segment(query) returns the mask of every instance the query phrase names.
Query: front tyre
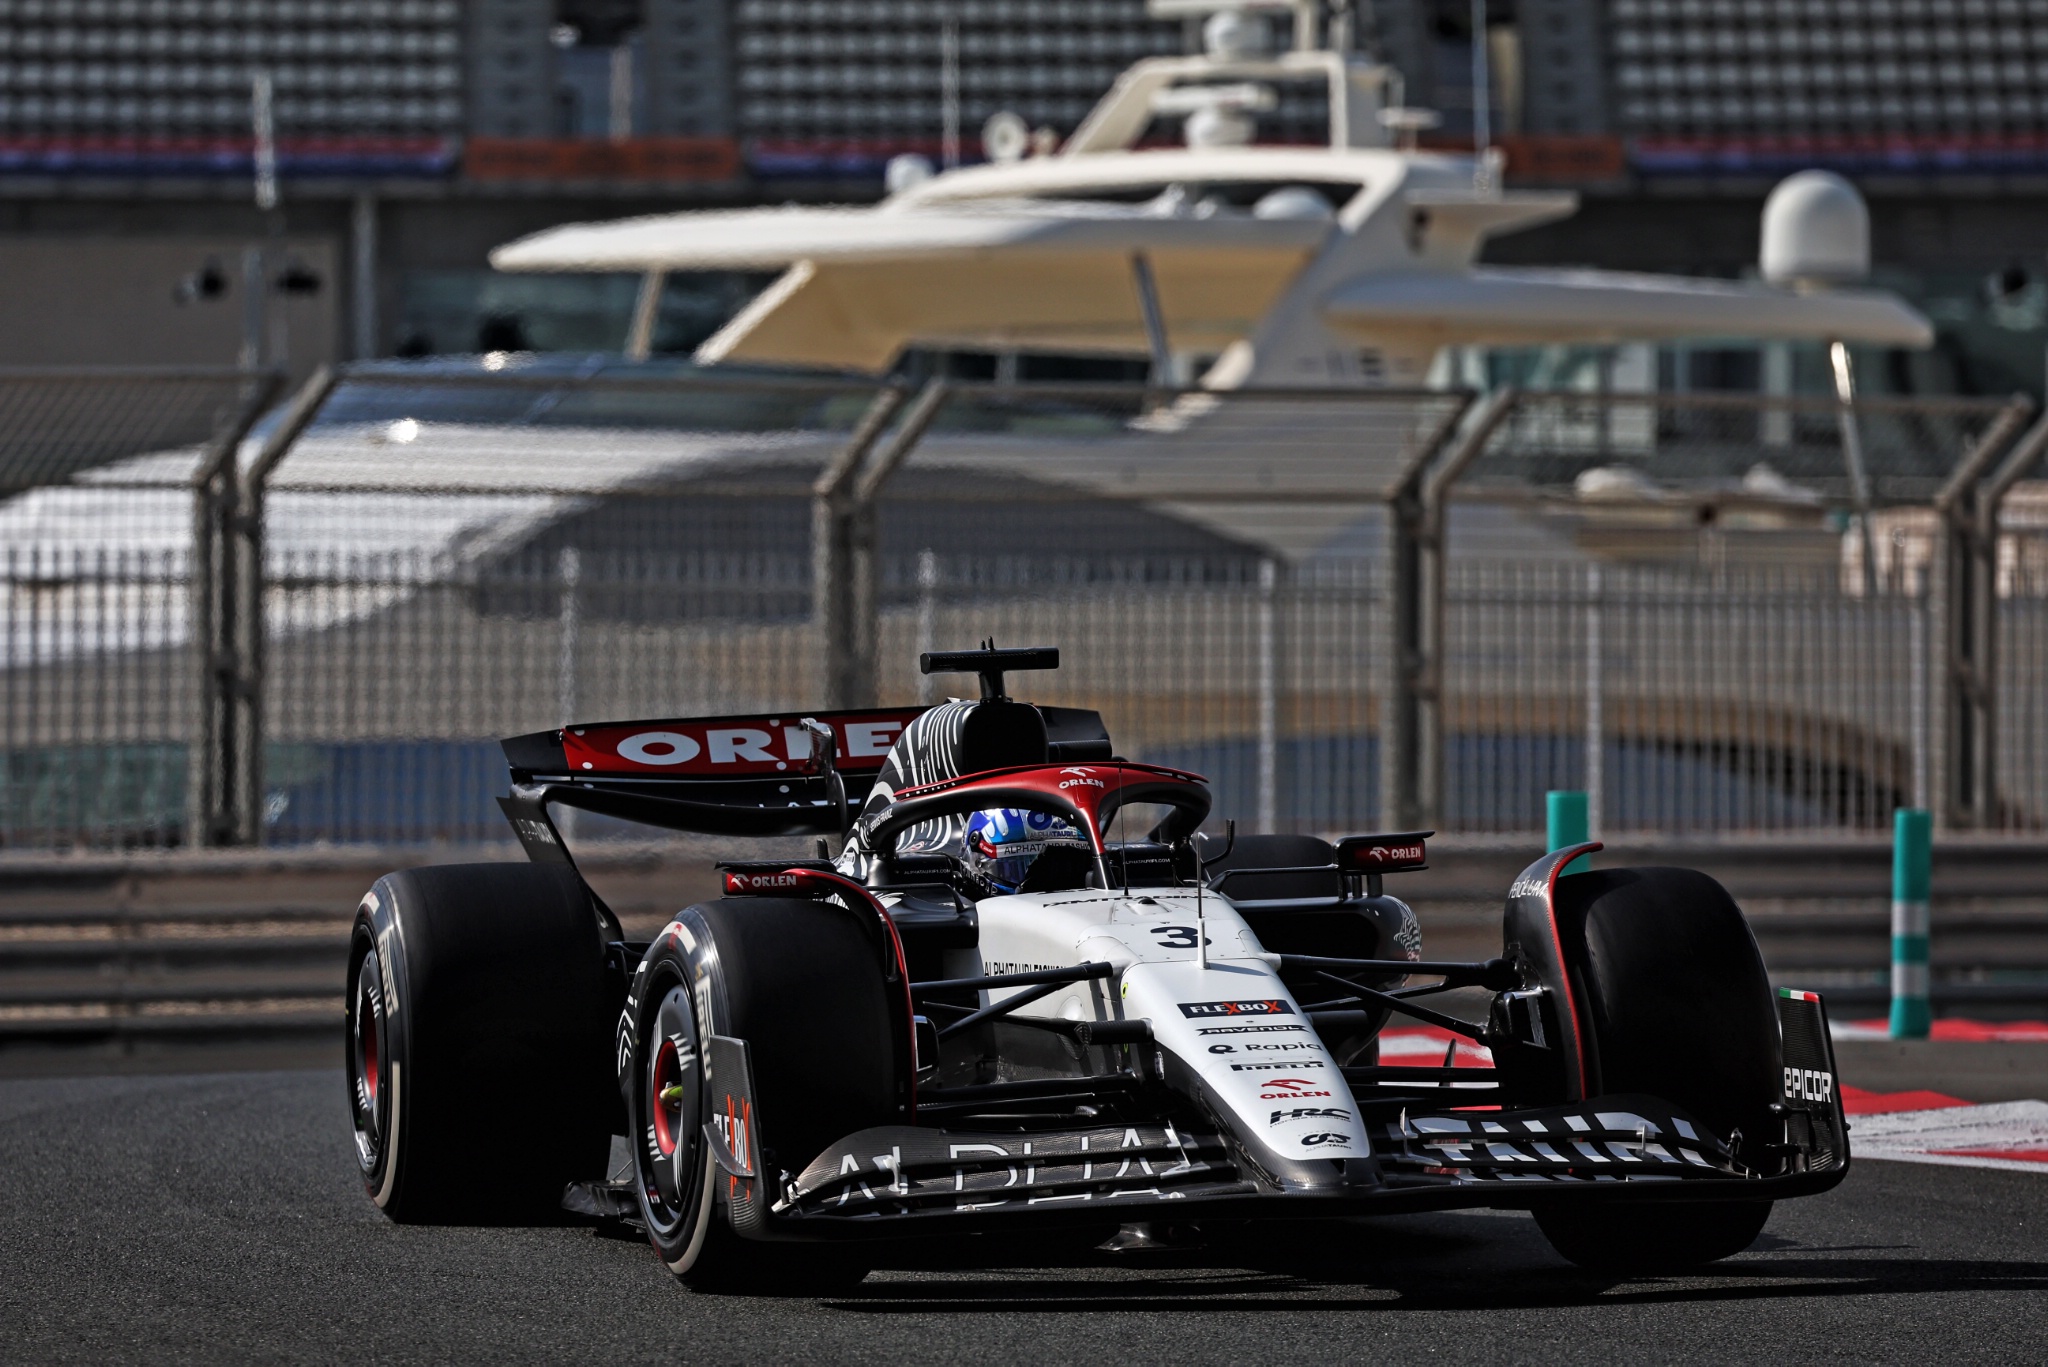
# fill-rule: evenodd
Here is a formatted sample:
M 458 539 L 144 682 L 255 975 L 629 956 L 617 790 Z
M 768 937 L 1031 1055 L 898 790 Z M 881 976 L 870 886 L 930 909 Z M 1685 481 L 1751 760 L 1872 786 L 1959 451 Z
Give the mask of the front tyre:
M 689 1281 L 703 1260 L 715 1213 L 713 1182 L 716 1167 L 702 1129 L 707 1088 L 694 1008 L 681 965 L 666 955 L 650 978 L 638 1013 L 632 1111 L 633 1133 L 639 1146 L 636 1167 L 642 1210 L 652 1246 L 672 1272 Z
M 1743 1251 L 1755 1241 L 1771 1215 L 1772 1201 L 1732 1201 L 1723 1203 L 1640 1203 L 1539 1208 L 1535 1213 L 1539 1228 L 1557 1252 L 1578 1266 L 1603 1274 L 1620 1276 L 1680 1273 Z
M 1604 869 L 1560 878 L 1555 886 L 1558 923 L 1583 994 L 1597 1091 L 1609 1095 L 1640 1093 L 1663 1098 L 1732 1142 L 1738 1158 L 1754 1170 L 1767 1171 L 1777 1127 L 1771 1109 L 1780 1088 L 1778 1022 L 1767 972 L 1742 912 L 1724 888 L 1705 873 L 1679 868 Z M 1733 1255 L 1752 1244 L 1770 1215 L 1771 1201 L 1735 1200 L 1705 1203 L 1590 1203 L 1538 1208 L 1538 1225 L 1560 1254 L 1588 1269 L 1618 1274 L 1676 1272 Z
M 857 1284 L 867 1270 L 857 1251 L 843 1246 L 744 1239 L 731 1227 L 723 1194 L 733 1182 L 716 1161 L 705 1133 L 714 1094 L 706 1065 L 712 1033 L 743 1039 L 751 1060 L 762 1171 L 759 1180 L 772 1192 L 780 1192 L 780 1174 L 801 1172 L 829 1143 L 864 1128 L 899 1122 L 896 1041 L 903 985 L 890 981 L 863 913 L 823 902 L 750 897 L 692 906 L 647 950 L 629 998 L 630 1050 L 624 1074 L 634 1144 L 637 1191 L 650 1242 L 668 1269 L 693 1290 L 743 1294 L 815 1295 Z

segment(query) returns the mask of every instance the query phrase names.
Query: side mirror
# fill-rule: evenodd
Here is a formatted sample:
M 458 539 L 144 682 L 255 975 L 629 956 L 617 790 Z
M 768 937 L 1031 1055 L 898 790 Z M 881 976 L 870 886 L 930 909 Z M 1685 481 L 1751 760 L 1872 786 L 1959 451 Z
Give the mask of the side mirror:
M 1202 859 L 1197 853 L 1197 860 L 1200 872 L 1200 880 L 1203 885 L 1208 885 L 1210 870 L 1228 859 L 1234 849 L 1235 837 L 1235 820 L 1228 820 L 1226 824 L 1226 835 L 1224 847 L 1221 852 L 1212 858 Z

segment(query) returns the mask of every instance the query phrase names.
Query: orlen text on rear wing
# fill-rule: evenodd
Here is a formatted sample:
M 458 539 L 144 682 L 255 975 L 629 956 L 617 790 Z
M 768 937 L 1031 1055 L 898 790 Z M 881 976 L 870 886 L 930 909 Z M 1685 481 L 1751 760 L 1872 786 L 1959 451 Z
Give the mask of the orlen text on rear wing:
M 547 804 L 560 803 L 643 824 L 708 834 L 764 836 L 838 833 L 847 817 L 828 775 L 817 761 L 806 719 L 825 725 L 837 740 L 834 763 L 848 804 L 856 809 L 867 796 L 896 737 L 923 707 L 593 723 L 504 739 L 514 792 L 501 802 L 521 841 L 536 860 L 562 857 L 535 846 L 559 848 L 559 839 L 544 815 Z

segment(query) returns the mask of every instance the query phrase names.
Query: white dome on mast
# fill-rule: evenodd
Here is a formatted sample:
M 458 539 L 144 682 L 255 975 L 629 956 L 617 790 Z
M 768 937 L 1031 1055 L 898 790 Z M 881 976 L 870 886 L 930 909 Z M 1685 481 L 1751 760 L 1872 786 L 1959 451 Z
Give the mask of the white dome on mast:
M 1871 258 L 1869 213 L 1862 196 L 1849 181 L 1831 171 L 1807 170 L 1786 178 L 1773 189 L 1763 209 L 1760 260 L 1762 278 L 1780 286 L 1820 286 L 1854 283 L 1868 276 Z

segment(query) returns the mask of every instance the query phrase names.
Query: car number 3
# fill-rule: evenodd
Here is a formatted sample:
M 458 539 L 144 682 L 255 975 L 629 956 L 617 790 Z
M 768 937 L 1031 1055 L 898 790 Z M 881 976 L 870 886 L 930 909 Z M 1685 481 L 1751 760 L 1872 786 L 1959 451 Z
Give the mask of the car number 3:
M 1205 944 L 1214 943 L 1209 937 L 1199 936 L 1196 928 L 1192 926 L 1154 926 L 1149 929 L 1159 940 L 1161 947 L 1187 949 L 1196 947 L 1199 942 Z

